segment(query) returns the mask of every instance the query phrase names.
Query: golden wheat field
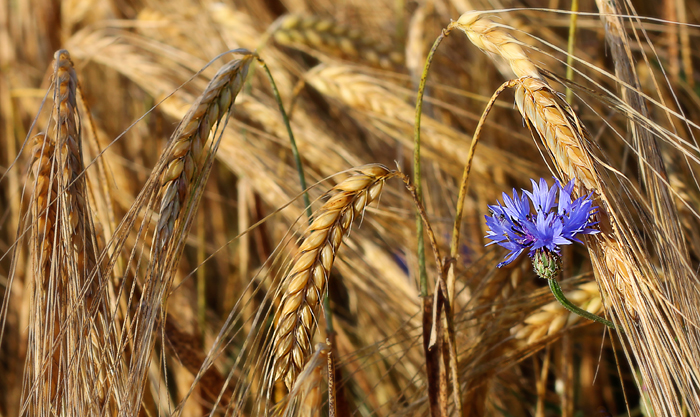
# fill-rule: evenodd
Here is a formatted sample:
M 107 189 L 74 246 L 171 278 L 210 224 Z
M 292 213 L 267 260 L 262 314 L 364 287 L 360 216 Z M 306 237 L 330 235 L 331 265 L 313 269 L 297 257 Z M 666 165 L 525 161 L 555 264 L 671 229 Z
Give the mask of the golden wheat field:
M 338 416 L 472 416 L 535 417 L 700 416 L 700 113 L 700 3 L 689 0 L 0 0 L 0 416 Z

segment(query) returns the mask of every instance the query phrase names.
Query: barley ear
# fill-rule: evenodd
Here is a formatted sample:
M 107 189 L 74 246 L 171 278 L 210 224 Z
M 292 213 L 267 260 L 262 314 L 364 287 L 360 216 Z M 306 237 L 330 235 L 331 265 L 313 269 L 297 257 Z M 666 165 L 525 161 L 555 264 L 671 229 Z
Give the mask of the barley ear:
M 247 51 L 239 50 L 244 56 L 224 65 L 211 80 L 206 88 L 193 104 L 179 125 L 161 156 L 145 189 L 132 207 L 128 218 L 133 219 L 138 211 L 142 209 L 146 199 L 152 199 L 154 194 L 159 201 L 158 218 L 152 244 L 152 258 L 143 287 L 137 315 L 143 315 L 145 311 L 159 311 L 162 306 L 166 306 L 176 268 L 184 248 L 185 239 L 198 206 L 217 151 L 220 137 L 209 139 L 212 130 L 220 134 L 237 96 L 243 86 L 253 55 Z M 134 408 L 128 412 L 135 414 L 140 406 L 154 342 L 154 331 L 158 314 L 148 313 L 147 318 L 138 319 L 133 334 L 134 344 L 137 348 L 132 357 L 129 370 L 128 406 Z
M 193 185 L 200 177 L 205 168 L 204 164 L 208 156 L 205 151 L 205 146 L 212 128 L 227 115 L 246 78 L 249 65 L 254 56 L 247 54 L 243 58 L 230 62 L 221 68 L 181 122 L 164 154 L 163 167 L 160 182 L 160 191 L 161 199 L 155 246 L 157 254 L 166 249 L 175 229 L 175 223 L 182 220 L 182 213 L 186 206 L 188 197 L 193 190 Z
M 285 288 L 273 338 L 273 352 L 275 356 L 272 368 L 271 382 L 283 380 L 288 389 L 291 389 L 311 353 L 312 340 L 317 326 L 317 319 L 322 298 L 326 291 L 329 275 L 343 238 L 349 231 L 354 219 L 362 214 L 367 206 L 379 197 L 385 181 L 394 173 L 385 167 L 378 165 L 369 165 L 356 169 L 354 174 L 334 187 L 335 194 L 323 205 L 310 226 L 288 273 L 283 280 L 282 284 Z

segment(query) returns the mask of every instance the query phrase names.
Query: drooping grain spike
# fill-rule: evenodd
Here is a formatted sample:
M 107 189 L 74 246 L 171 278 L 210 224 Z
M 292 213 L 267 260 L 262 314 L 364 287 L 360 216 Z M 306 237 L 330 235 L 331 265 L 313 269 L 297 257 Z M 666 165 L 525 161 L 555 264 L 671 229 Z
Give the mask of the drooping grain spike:
M 600 208 L 601 227 L 605 233 L 598 236 L 593 236 L 588 240 L 600 246 L 607 261 L 603 265 L 614 280 L 615 286 L 625 301 L 625 308 L 631 317 L 636 319 L 637 315 L 632 287 L 634 276 L 642 276 L 632 257 L 619 240 L 620 233 L 619 226 L 611 213 L 607 211 L 611 206 L 606 190 L 602 185 L 590 152 L 588 148 L 589 134 L 570 106 L 544 81 L 536 78 L 525 77 L 520 79 L 515 95 L 518 108 L 526 122 L 538 135 L 549 152 L 564 180 L 577 179 L 583 186 L 582 194 L 596 192 L 603 203 Z
M 202 171 L 204 148 L 210 131 L 229 111 L 247 76 L 248 68 L 253 56 L 247 55 L 242 58 L 231 62 L 223 67 L 212 80 L 203 94 L 199 97 L 181 123 L 166 151 L 166 164 L 161 179 L 161 200 L 156 234 L 155 249 L 158 253 L 167 247 L 177 221 L 185 207 L 195 177 Z
M 333 188 L 337 193 L 323 205 L 311 224 L 294 260 L 290 271 L 282 282 L 285 287 L 273 340 L 273 353 L 275 357 L 271 375 L 273 381 L 283 380 L 289 390 L 291 389 L 311 353 L 312 340 L 315 332 L 321 299 L 325 293 L 328 277 L 343 238 L 348 232 L 354 219 L 362 214 L 365 208 L 380 195 L 385 181 L 392 175 L 391 171 L 379 165 L 370 165 L 356 169 L 356 173 Z
M 81 126 L 77 111 L 77 77 L 68 51 L 60 50 L 55 53 L 54 70 L 54 93 L 56 102 L 54 111 L 52 115 L 56 132 L 56 142 L 58 149 L 57 157 L 61 173 L 58 177 L 61 203 L 60 202 L 61 218 L 68 220 L 68 228 L 62 229 L 67 233 L 63 238 L 65 242 L 70 242 L 71 246 L 67 252 L 68 267 L 80 277 L 78 285 L 82 286 L 86 283 L 87 275 L 95 267 L 95 254 L 93 246 L 93 240 L 94 234 L 91 230 L 91 221 L 88 214 L 85 178 L 83 174 L 83 165 L 80 135 Z
M 129 398 L 127 415 L 138 414 L 154 343 L 156 316 L 151 312 L 158 311 L 167 300 L 177 264 L 184 248 L 185 237 L 191 225 L 192 213 L 196 212 L 202 193 L 202 189 L 208 178 L 218 144 L 216 140 L 207 145 L 211 129 L 222 130 L 221 123 L 230 113 L 236 97 L 244 85 L 250 63 L 254 60 L 253 54 L 241 50 L 245 56 L 228 63 L 219 70 L 182 120 L 163 153 L 150 181 L 156 188 L 159 200 L 158 215 L 152 246 L 152 258 L 143 290 L 138 314 L 146 314 L 150 317 L 139 320 L 134 331 L 134 344 L 138 347 L 131 360 L 127 385 L 130 389 L 125 393 Z
M 583 182 L 587 190 L 597 190 L 601 187 L 597 183 L 592 162 L 584 147 L 581 138 L 584 128 L 573 111 L 544 80 L 537 68 L 527 55 L 519 42 L 484 14 L 480 12 L 468 12 L 461 16 L 454 25 L 465 33 L 474 45 L 486 52 L 506 60 L 520 82 L 516 90 L 516 103 L 520 112 L 526 120 L 539 134 L 560 168 L 568 179 L 575 178 Z
M 518 109 L 528 125 L 540 138 L 552 157 L 565 182 L 575 178 L 583 185 L 582 194 L 596 192 L 605 204 L 600 209 L 604 225 L 613 228 L 605 240 L 606 257 L 612 257 L 625 263 L 627 268 L 617 267 L 604 271 L 614 279 L 615 286 L 626 300 L 625 307 L 632 317 L 636 317 L 634 299 L 625 297 L 633 292 L 630 286 L 634 276 L 641 276 L 631 256 L 624 249 L 616 236 L 620 235 L 616 221 L 607 210 L 611 206 L 605 190 L 602 186 L 588 145 L 589 135 L 585 127 L 572 109 L 542 77 L 536 67 L 524 52 L 520 44 L 501 27 L 480 12 L 470 12 L 463 15 L 454 25 L 463 31 L 477 47 L 508 61 L 515 75 L 519 77 L 515 95 Z M 589 240 L 602 246 L 601 237 L 594 236 Z M 618 265 L 617 263 L 605 262 L 606 266 Z

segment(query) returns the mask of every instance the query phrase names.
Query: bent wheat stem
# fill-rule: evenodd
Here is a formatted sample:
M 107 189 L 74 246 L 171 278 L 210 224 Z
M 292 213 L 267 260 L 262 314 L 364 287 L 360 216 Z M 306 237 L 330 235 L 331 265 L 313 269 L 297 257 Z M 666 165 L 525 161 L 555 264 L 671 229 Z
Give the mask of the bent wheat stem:
M 436 51 L 443 39 L 449 35 L 453 27 L 452 23 L 447 28 L 442 30 L 440 34 L 433 44 L 427 58 L 421 77 L 417 94 L 414 127 L 414 192 L 407 178 L 403 178 L 407 186 L 414 195 L 415 202 L 418 210 L 416 218 L 417 251 L 419 270 L 420 293 L 425 299 L 428 295 L 427 280 L 427 274 L 425 262 L 425 247 L 423 234 L 424 228 L 423 221 L 428 225 L 427 217 L 422 207 L 422 187 L 420 149 L 420 124 L 422 112 L 423 99 L 429 70 Z M 450 291 L 450 286 L 445 284 L 444 277 L 443 263 L 438 254 L 436 245 L 431 241 L 437 258 L 436 262 L 439 268 L 439 276 L 438 281 L 443 287 L 446 309 L 446 317 L 448 332 L 447 336 L 449 353 L 450 368 L 453 387 L 453 398 L 458 414 L 462 414 L 462 407 L 460 387 L 458 377 L 458 364 L 456 352 L 456 342 L 453 322 L 452 297 L 454 290 Z M 437 336 L 436 329 L 438 317 L 436 316 L 439 307 L 436 302 L 433 306 L 433 327 L 431 332 L 430 341 L 424 341 L 424 346 L 433 345 Z M 470 152 L 470 157 L 467 163 L 469 167 L 474 154 Z M 435 298 L 437 301 L 439 291 L 436 287 Z M 427 304 L 424 303 L 424 312 L 428 311 Z M 428 235 L 433 239 L 432 232 Z M 475 147 L 475 140 L 471 142 Z
M 505 89 L 510 88 L 518 83 L 512 80 L 504 83 L 493 94 L 482 114 L 474 133 L 471 143 L 460 186 L 450 248 L 450 256 L 452 259 L 456 258 L 459 247 L 460 234 L 464 203 L 468 189 L 469 177 L 477 145 L 481 136 L 481 132 L 485 123 L 486 118 L 495 103 L 497 98 Z M 447 274 L 447 284 L 449 299 L 452 300 L 454 296 L 455 277 L 454 270 L 454 262 L 450 262 Z

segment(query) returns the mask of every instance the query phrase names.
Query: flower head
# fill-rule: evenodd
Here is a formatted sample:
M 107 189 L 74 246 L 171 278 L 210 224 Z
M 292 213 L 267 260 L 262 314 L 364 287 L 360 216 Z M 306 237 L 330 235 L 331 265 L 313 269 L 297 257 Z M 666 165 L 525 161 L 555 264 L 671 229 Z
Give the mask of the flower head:
M 533 192 L 524 190 L 521 197 L 515 189 L 512 198 L 503 192 L 504 206 L 500 204 L 489 206 L 493 215 L 485 217 L 489 229 L 485 238 L 493 240 L 488 245 L 495 243 L 510 251 L 499 267 L 509 264 L 527 249 L 530 257 L 541 260 L 548 259 L 547 265 L 554 265 L 561 254 L 560 246 L 577 242 L 582 243 L 577 236 L 581 234 L 593 234 L 598 232 L 594 227 L 597 223 L 591 219 L 597 208 L 593 206 L 592 195 L 580 197 L 572 202 L 571 196 L 574 186 L 574 179 L 564 186 L 557 182 L 551 189 L 543 178 L 538 183 L 532 180 Z M 557 190 L 559 196 L 557 205 Z

